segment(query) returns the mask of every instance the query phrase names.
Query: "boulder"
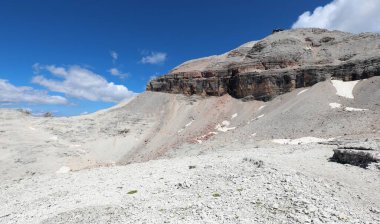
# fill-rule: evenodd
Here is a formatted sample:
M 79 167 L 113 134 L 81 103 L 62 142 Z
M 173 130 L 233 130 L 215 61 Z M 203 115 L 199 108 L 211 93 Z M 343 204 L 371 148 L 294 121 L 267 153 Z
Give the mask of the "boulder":
M 343 164 L 348 164 L 361 167 L 363 168 L 367 168 L 369 164 L 375 162 L 379 162 L 380 160 L 380 151 L 378 148 L 374 147 L 366 147 L 369 146 L 365 144 L 361 145 L 356 144 L 352 145 L 341 146 L 334 150 L 334 153 L 330 160 L 334 162 L 337 162 Z

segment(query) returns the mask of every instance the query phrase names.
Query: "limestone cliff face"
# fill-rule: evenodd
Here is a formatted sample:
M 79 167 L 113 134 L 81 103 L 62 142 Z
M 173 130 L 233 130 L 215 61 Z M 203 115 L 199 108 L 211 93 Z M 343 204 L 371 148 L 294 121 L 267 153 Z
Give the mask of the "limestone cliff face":
M 167 74 L 150 81 L 147 86 L 147 91 L 155 91 L 173 93 L 219 96 L 227 93 L 234 97 L 267 101 L 274 97 L 298 88 L 310 86 L 330 78 L 341 79 L 346 81 L 366 78 L 380 75 L 380 35 L 371 33 L 355 34 L 319 29 L 295 29 L 275 33 L 259 41 L 250 42 L 222 55 L 213 56 L 189 61 L 175 68 Z

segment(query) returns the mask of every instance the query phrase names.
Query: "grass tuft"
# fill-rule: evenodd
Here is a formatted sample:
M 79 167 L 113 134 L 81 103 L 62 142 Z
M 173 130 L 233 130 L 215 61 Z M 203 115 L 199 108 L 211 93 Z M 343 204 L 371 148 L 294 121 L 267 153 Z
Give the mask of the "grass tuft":
M 134 194 L 138 192 L 137 190 L 132 190 L 127 193 L 128 194 Z

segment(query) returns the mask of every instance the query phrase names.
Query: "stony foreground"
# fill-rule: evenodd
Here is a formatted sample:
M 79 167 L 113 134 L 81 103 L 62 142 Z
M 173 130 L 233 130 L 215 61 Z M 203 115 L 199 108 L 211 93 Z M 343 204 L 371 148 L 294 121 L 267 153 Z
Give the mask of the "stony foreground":
M 156 160 L 119 167 L 107 167 L 60 174 L 35 176 L 17 181 L 5 181 L 0 184 L 0 223 L 183 223 L 380 223 L 380 171 L 375 169 L 364 169 L 354 166 L 339 164 L 327 161 L 332 154 L 333 146 L 311 144 L 303 145 L 261 148 L 252 144 L 243 146 L 238 144 L 233 148 L 222 148 L 196 156 Z

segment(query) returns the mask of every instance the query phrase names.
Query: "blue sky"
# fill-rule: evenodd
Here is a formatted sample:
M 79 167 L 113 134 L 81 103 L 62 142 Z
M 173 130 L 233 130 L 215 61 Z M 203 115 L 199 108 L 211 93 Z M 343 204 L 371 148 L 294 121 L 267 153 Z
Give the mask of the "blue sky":
M 145 85 L 152 76 L 164 74 L 177 65 L 190 59 L 226 52 L 248 41 L 260 39 L 270 34 L 273 28 L 291 28 L 295 22 L 304 27 L 314 26 L 310 21 L 320 21 L 319 16 L 329 16 L 329 8 L 320 8 L 321 12 L 313 11 L 319 6 L 326 6 L 332 0 L 268 0 L 264 1 L 252 0 L 218 1 L 211 0 L 173 1 L 129 1 L 51 0 L 2 0 L 0 6 L 0 107 L 30 108 L 33 112 L 52 111 L 57 115 L 75 115 L 111 106 L 123 99 L 144 91 Z M 332 4 L 345 4 L 353 0 L 335 0 Z M 317 25 L 328 28 L 335 27 L 331 23 Z M 370 2 L 374 0 L 363 0 Z

